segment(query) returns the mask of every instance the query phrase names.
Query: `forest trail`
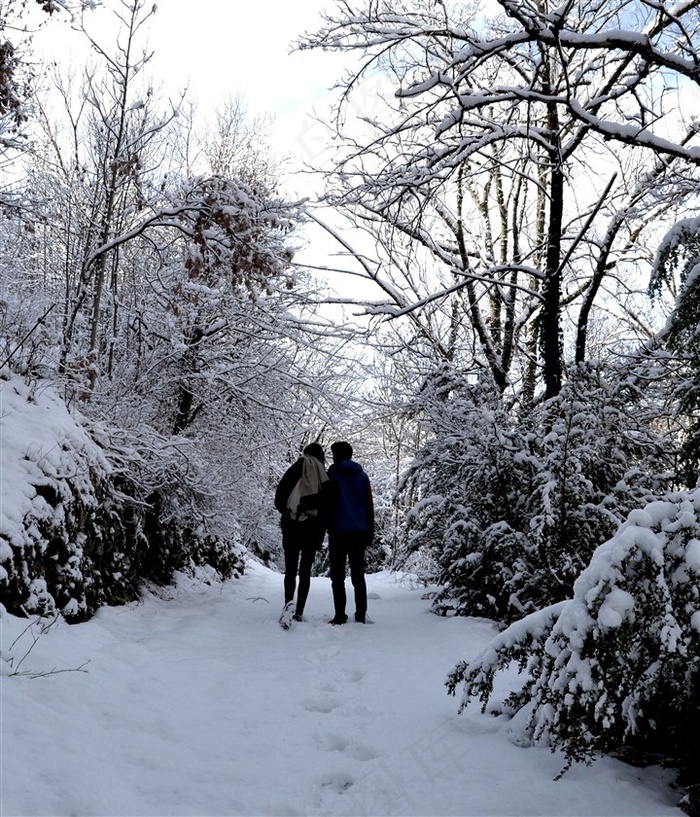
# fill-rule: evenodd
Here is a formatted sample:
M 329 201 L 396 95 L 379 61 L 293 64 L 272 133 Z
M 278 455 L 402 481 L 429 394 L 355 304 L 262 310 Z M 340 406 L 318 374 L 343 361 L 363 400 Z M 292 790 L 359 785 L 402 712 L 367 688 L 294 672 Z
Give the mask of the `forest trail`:
M 253 564 L 242 579 L 211 587 L 183 578 L 176 587 L 124 607 L 103 609 L 85 625 L 60 625 L 41 638 L 22 666 L 25 670 L 75 669 L 87 661 L 86 672 L 63 672 L 38 679 L 2 677 L 2 790 L 0 812 L 4 817 L 79 815 L 145 817 L 180 815 L 510 815 L 647 816 L 682 815 L 667 784 L 670 775 L 657 769 L 639 770 L 611 759 L 571 769 L 561 781 L 553 781 L 564 761 L 544 748 L 519 748 L 508 740 L 508 722 L 471 709 L 458 716 L 458 701 L 446 694 L 445 675 L 459 659 L 474 657 L 495 631 L 490 621 L 438 617 L 430 613 L 421 588 L 387 573 L 368 576 L 370 625 L 328 626 L 332 607 L 329 579 L 314 578 L 304 621 L 284 632 L 277 622 L 282 605 L 282 575 Z M 3 652 L 26 623 L 6 615 L 2 619 Z M 16 657 L 22 653 L 22 641 L 11 650 Z

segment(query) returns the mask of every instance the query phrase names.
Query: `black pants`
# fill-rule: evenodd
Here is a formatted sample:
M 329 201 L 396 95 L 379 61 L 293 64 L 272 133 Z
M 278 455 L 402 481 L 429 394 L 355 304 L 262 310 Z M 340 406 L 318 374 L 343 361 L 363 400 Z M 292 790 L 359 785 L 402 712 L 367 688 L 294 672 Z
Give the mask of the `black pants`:
M 366 588 L 364 555 L 367 538 L 366 533 L 354 532 L 337 532 L 329 534 L 329 551 L 330 573 L 335 612 L 335 617 L 341 617 L 345 614 L 346 598 L 345 584 L 346 564 L 349 564 L 351 580 L 354 589 L 355 605 L 355 613 L 359 616 L 365 616 L 367 609 L 367 592 Z
M 284 582 L 285 604 L 293 600 L 295 594 L 297 573 L 299 578 L 296 607 L 295 612 L 300 616 L 303 612 L 310 588 L 311 572 L 316 554 L 322 545 L 326 530 L 313 521 L 297 522 L 290 520 L 285 520 L 282 525 L 283 537 L 283 547 L 285 559 L 285 573 Z

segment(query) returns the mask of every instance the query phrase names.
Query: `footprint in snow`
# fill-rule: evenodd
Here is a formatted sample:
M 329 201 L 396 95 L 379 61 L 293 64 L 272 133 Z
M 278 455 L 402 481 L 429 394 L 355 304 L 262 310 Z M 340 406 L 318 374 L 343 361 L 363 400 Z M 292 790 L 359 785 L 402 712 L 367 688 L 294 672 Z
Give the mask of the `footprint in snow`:
M 332 734 L 327 734 L 320 739 L 319 744 L 327 751 L 332 752 L 336 751 L 356 760 L 363 761 L 369 761 L 377 758 L 377 754 L 370 748 L 358 742 L 350 740 L 344 736 Z
M 361 681 L 364 677 L 365 673 L 361 671 L 357 670 L 348 670 L 346 674 L 347 679 L 352 682 L 357 683 Z
M 306 813 L 315 812 L 320 809 L 322 813 L 331 813 L 329 807 L 329 803 L 334 803 L 336 797 L 344 795 L 351 789 L 355 782 L 353 777 L 342 772 L 330 772 L 318 778 L 316 783 L 312 790 L 309 792 L 310 802 Z M 354 810 L 353 813 L 359 813 Z
M 306 654 L 306 658 L 310 663 L 319 664 L 323 664 L 330 661 L 335 658 L 341 653 L 341 647 L 334 645 L 330 646 L 318 647 L 311 650 Z
M 349 789 L 355 782 L 352 777 L 343 773 L 332 773 L 321 779 L 320 784 L 322 788 L 333 791 L 336 793 L 341 794 Z
M 309 712 L 328 714 L 338 707 L 338 703 L 330 699 L 314 698 L 316 699 L 308 699 L 303 705 L 304 709 Z

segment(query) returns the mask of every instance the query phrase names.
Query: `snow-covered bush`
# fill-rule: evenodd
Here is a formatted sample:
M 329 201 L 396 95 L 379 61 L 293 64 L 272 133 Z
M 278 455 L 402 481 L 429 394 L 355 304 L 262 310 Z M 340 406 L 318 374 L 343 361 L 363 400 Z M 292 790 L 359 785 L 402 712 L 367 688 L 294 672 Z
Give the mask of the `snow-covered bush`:
M 599 367 L 581 366 L 569 379 L 559 395 L 520 417 L 506 410 L 495 391 L 482 384 L 470 384 L 446 367 L 427 380 L 418 401 L 427 426 L 428 441 L 418 455 L 404 484 L 418 497 L 409 515 L 410 531 L 409 550 L 426 549 L 439 567 L 434 579 L 441 586 L 434 599 L 434 609 L 441 614 L 483 615 L 509 621 L 570 596 L 574 581 L 599 543 L 608 539 L 630 510 L 663 492 L 670 472 L 669 444 L 652 430 L 642 400 L 634 386 L 605 376 Z
M 372 489 L 374 509 L 375 533 L 372 547 L 366 551 L 366 568 L 368 572 L 376 572 L 391 567 L 394 562 L 397 508 L 394 501 L 396 486 L 396 475 L 391 469 L 391 464 L 386 460 L 375 454 L 375 456 L 363 458 L 363 464 L 370 475 Z
M 668 438 L 656 432 L 654 426 L 661 413 L 640 391 L 633 374 L 588 364 L 573 371 L 558 396 L 540 405 L 526 417 L 523 424 L 530 450 L 536 459 L 533 491 L 528 500 L 529 530 L 527 534 L 533 548 L 529 564 L 534 568 L 515 591 L 523 598 L 522 612 L 529 612 L 570 596 L 574 582 L 598 545 L 610 537 L 629 512 L 665 492 L 673 475 L 672 446 Z
M 526 441 L 512 425 L 495 392 L 484 385 L 467 383 L 446 366 L 426 380 L 416 403 L 428 427 L 428 441 L 414 461 L 402 489 L 413 493 L 416 501 L 408 514 L 409 534 L 408 553 L 423 552 L 422 561 L 437 565 L 436 579 L 441 588 L 434 600 L 434 611 L 444 614 L 454 610 L 458 613 L 499 617 L 509 606 L 509 584 L 517 576 L 528 545 L 521 532 L 527 528 L 526 503 L 532 489 L 533 461 L 526 454 Z
M 499 634 L 473 662 L 460 662 L 446 680 L 451 694 L 462 684 L 461 712 L 474 697 L 480 699 L 485 709 L 492 694 L 495 673 L 517 662 L 525 679 L 522 688 L 511 693 L 501 706 L 509 714 L 519 713 L 519 738 L 562 749 L 570 765 L 574 761 L 590 762 L 598 752 L 632 751 L 664 758 L 684 771 L 687 782 L 700 783 L 697 768 L 692 773 L 700 716 L 700 491 L 673 493 L 632 512 L 613 537 L 596 549 L 589 564 L 576 581 L 572 598 L 525 617 Z
M 685 420 L 687 429 L 681 452 L 681 467 L 683 479 L 692 487 L 696 484 L 700 467 L 700 421 L 697 416 L 700 405 L 700 327 L 697 320 L 700 309 L 700 218 L 688 218 L 680 221 L 667 233 L 658 250 L 652 273 L 651 288 L 653 292 L 659 291 L 664 283 L 672 291 L 678 290 L 674 311 L 667 327 L 666 342 L 675 359 L 676 372 L 674 380 L 677 384 L 674 391 L 679 413 Z M 678 276 L 679 287 L 676 281 L 676 272 Z
M 118 446 L 106 428 L 89 430 L 72 414 L 50 386 L 27 386 L 21 379 L 8 376 L 0 382 L 0 467 L 2 474 L 2 493 L 0 505 L 0 582 L 3 603 L 10 612 L 47 614 L 59 610 L 68 621 L 86 620 L 102 603 L 115 604 L 136 598 L 143 581 L 168 582 L 175 571 L 190 571 L 198 565 L 209 564 L 225 577 L 242 571 L 242 548 L 212 532 L 202 510 L 173 461 L 169 470 L 157 472 L 139 451 L 135 439 Z M 150 482 L 143 475 L 148 469 Z

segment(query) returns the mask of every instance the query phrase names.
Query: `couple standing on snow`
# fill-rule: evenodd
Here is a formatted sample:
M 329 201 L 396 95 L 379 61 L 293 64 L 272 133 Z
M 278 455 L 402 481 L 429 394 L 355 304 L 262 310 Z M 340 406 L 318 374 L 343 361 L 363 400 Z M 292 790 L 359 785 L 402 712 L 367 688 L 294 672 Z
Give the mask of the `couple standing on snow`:
M 333 463 L 326 473 L 324 450 L 317 442 L 304 447 L 302 457 L 287 470 L 276 489 L 275 506 L 280 513 L 285 561 L 285 606 L 280 623 L 288 626 L 292 619 L 301 621 L 310 586 L 311 571 L 316 554 L 321 548 L 325 534 L 328 529 L 330 574 L 335 612 L 330 624 L 339 625 L 347 623 L 345 582 L 346 564 L 349 564 L 355 599 L 355 620 L 360 623 L 368 623 L 364 557 L 365 548 L 371 544 L 374 536 L 374 508 L 369 478 L 360 465 L 352 460 L 353 448 L 347 441 L 332 444 Z M 296 606 L 294 602 L 297 572 L 299 577 Z

